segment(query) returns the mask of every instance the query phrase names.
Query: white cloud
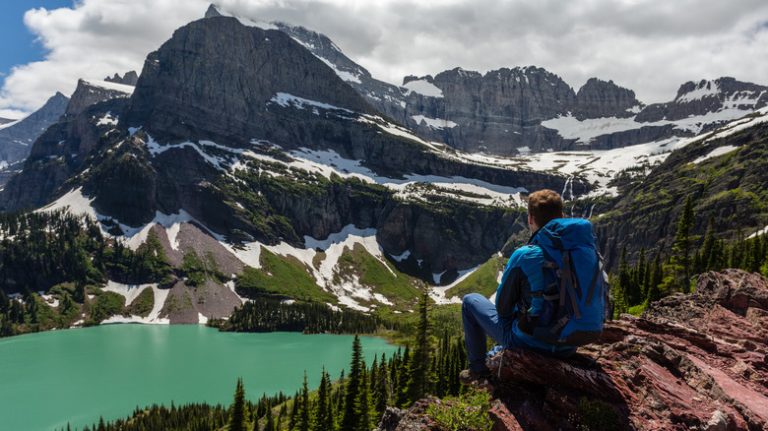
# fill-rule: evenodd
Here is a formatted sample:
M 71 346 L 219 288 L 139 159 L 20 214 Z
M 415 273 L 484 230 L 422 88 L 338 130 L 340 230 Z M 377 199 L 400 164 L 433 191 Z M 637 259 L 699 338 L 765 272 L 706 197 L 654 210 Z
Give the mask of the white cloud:
M 559 0 L 465 0 L 394 0 L 371 2 L 348 0 L 219 0 L 225 10 L 263 21 L 280 20 L 317 30 L 330 36 L 350 57 L 370 70 L 376 77 L 399 84 L 405 74 L 433 74 L 457 66 L 482 71 L 504 67 L 535 65 L 547 68 L 577 88 L 593 75 L 634 89 L 641 100 L 648 102 L 669 100 L 684 81 L 725 76 L 761 83 L 768 81 L 768 3 L 763 0 L 736 0 L 725 2 L 686 0 L 663 2 L 655 0 L 589 0 L 564 2 Z M 202 16 L 208 4 L 208 0 L 81 0 L 74 8 L 28 11 L 24 21 L 49 51 L 44 61 L 32 63 L 12 69 L 0 94 L 0 108 L 34 109 L 57 90 L 71 94 L 78 77 L 102 78 L 108 74 L 141 68 L 145 55 L 158 47 L 178 26 Z

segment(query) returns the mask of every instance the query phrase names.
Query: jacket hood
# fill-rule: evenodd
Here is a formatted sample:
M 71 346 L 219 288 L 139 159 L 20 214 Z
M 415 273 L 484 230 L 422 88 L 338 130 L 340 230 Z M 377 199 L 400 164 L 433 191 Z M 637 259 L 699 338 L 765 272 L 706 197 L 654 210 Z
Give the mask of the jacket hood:
M 546 247 L 557 249 L 571 250 L 578 247 L 595 247 L 595 237 L 593 231 L 591 222 L 585 219 L 579 218 L 560 218 L 552 220 L 536 232 L 531 239 L 530 243 Z

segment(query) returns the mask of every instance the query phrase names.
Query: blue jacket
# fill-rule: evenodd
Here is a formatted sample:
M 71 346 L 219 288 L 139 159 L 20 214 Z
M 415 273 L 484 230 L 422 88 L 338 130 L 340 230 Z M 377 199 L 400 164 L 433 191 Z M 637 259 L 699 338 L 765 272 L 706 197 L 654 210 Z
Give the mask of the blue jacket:
M 555 271 L 563 266 L 563 250 L 569 250 L 577 284 L 581 287 L 580 295 L 586 295 L 585 288 L 595 284 L 596 274 L 600 273 L 599 260 L 591 223 L 587 219 L 573 218 L 553 219 L 534 234 L 528 244 L 515 250 L 507 264 L 496 294 L 496 306 L 502 324 L 510 330 L 508 346 L 513 347 L 524 347 L 555 354 L 570 354 L 576 349 L 572 346 L 561 343 L 549 343 L 533 337 L 532 332 L 538 328 L 551 328 L 562 315 L 558 309 L 561 287 Z M 560 335 L 564 338 L 576 331 L 585 329 L 595 331 L 602 331 L 604 299 L 602 292 L 594 292 L 595 301 L 582 311 L 583 316 L 577 321 L 566 322 Z

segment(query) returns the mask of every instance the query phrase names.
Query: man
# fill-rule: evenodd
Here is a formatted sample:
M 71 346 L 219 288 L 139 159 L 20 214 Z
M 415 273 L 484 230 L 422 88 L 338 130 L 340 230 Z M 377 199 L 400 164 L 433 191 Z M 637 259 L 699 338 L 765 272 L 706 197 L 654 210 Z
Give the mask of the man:
M 575 352 L 576 346 L 589 343 L 598 337 L 602 329 L 606 305 L 606 283 L 590 222 L 584 219 L 564 218 L 562 197 L 552 190 L 541 190 L 530 194 L 528 201 L 528 224 L 533 234 L 528 244 L 515 250 L 509 260 L 497 290 L 495 304 L 476 292 L 463 297 L 462 314 L 466 346 L 470 367 L 461 374 L 462 382 L 471 382 L 487 377 L 489 372 L 486 366 L 486 334 L 502 346 L 529 349 L 554 356 L 566 356 Z

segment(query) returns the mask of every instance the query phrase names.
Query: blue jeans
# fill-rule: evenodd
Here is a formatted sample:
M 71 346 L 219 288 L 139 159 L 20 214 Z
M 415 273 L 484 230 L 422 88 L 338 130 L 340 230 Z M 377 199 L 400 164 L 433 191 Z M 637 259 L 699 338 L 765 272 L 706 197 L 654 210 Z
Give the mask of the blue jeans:
M 500 320 L 495 305 L 485 297 L 477 293 L 464 295 L 462 303 L 462 316 L 466 348 L 471 372 L 482 372 L 488 369 L 485 364 L 487 350 L 486 335 L 489 336 L 499 344 L 503 346 L 509 345 L 512 337 L 512 325 L 514 321 Z

